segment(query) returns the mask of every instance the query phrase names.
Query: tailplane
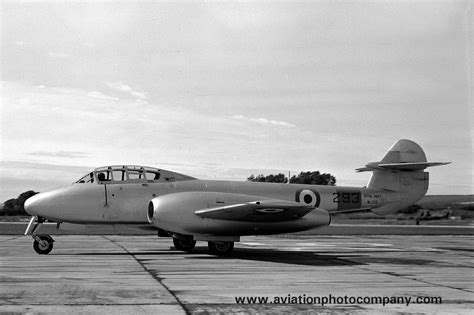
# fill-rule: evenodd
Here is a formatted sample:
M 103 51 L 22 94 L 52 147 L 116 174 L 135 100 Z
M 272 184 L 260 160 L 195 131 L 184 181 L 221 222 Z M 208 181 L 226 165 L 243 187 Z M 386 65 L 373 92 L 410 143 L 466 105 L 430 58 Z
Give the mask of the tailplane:
M 379 162 L 373 162 L 366 165 L 365 167 L 357 169 L 358 172 L 369 171 L 373 172 L 367 187 L 383 191 L 385 205 L 371 210 L 378 214 L 392 213 L 409 206 L 413 204 L 424 196 L 428 189 L 429 183 L 429 173 L 423 171 L 428 167 L 444 165 L 451 162 L 427 162 L 426 155 L 420 146 L 411 140 L 401 139 L 393 145 Z

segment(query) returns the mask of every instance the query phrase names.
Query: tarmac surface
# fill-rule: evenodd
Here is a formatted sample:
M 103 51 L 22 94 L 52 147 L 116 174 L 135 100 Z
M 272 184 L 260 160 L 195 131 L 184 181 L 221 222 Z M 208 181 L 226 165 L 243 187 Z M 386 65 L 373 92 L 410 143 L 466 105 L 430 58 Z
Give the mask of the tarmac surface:
M 199 242 L 193 253 L 184 253 L 173 249 L 171 239 L 147 235 L 55 235 L 54 250 L 48 255 L 37 255 L 33 250 L 31 236 L 0 235 L 0 312 L 55 313 L 137 313 L 182 314 L 215 312 L 228 313 L 277 313 L 284 312 L 321 313 L 403 313 L 472 314 L 474 298 L 474 255 L 472 229 L 463 235 L 296 235 L 245 237 L 236 246 L 232 257 L 224 258 L 208 255 L 206 242 Z M 404 301 L 397 304 L 370 304 L 353 302 L 358 298 L 373 298 L 376 303 L 378 298 L 402 297 Z M 236 298 L 268 297 L 268 302 L 238 304 Z M 420 297 L 436 304 L 415 303 Z M 328 301 L 324 305 L 320 304 L 325 297 Z

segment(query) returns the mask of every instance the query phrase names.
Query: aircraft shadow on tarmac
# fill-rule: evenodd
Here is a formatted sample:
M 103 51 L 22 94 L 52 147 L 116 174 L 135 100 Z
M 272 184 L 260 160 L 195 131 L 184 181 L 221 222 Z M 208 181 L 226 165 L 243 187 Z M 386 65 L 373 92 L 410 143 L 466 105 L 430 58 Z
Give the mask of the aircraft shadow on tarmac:
M 149 261 L 154 260 L 149 256 L 180 256 L 184 255 L 183 259 L 193 259 L 215 261 L 226 259 L 237 259 L 255 261 L 280 263 L 297 265 L 318 266 L 362 265 L 367 264 L 340 257 L 343 255 L 332 254 L 328 255 L 310 251 L 291 251 L 272 249 L 250 248 L 236 248 L 231 256 L 227 257 L 222 257 L 209 255 L 207 247 L 196 247 L 192 253 L 184 253 L 180 251 L 172 250 L 146 250 L 126 252 L 116 252 L 112 253 L 102 252 L 90 252 L 74 253 L 71 255 L 86 256 L 134 256 L 137 260 L 144 261 Z M 72 254 L 58 253 L 55 255 L 70 255 Z M 353 258 L 358 255 L 344 255 Z M 142 258 L 139 256 L 147 256 L 147 258 Z
M 380 256 L 381 253 L 374 252 L 366 253 L 356 253 L 352 254 L 332 252 L 320 252 L 304 250 L 292 251 L 286 251 L 274 249 L 236 249 L 230 258 L 246 260 L 260 261 L 313 266 L 337 266 L 346 265 L 350 266 L 374 264 L 417 265 L 423 265 L 440 263 L 434 260 L 416 258 L 396 257 L 393 255 Z M 212 256 L 207 255 L 205 256 L 192 257 L 195 259 L 222 259 L 222 257 Z
M 172 249 L 159 250 L 157 249 L 107 253 L 108 252 L 84 252 L 74 253 L 71 255 L 86 256 L 132 256 L 142 262 L 154 260 L 153 256 L 184 256 L 183 259 L 190 259 L 216 261 L 230 259 L 236 259 L 252 261 L 270 262 L 295 265 L 318 266 L 337 266 L 346 265 L 350 266 L 376 264 L 407 265 L 428 265 L 439 264 L 439 261 L 427 259 L 421 259 L 418 257 L 402 257 L 391 255 L 386 255 L 388 252 L 380 253 L 376 252 L 364 253 L 356 253 L 352 254 L 332 252 L 319 252 L 304 250 L 293 251 L 273 249 L 251 248 L 236 248 L 231 256 L 227 257 L 222 257 L 209 255 L 207 247 L 196 247 L 192 253 L 185 253 Z M 70 255 L 72 254 L 58 253 L 55 255 Z M 147 256 L 142 258 L 141 256 Z
M 363 263 L 343 258 L 343 255 L 339 255 L 336 253 L 332 253 L 328 255 L 312 251 L 304 250 L 293 251 L 273 249 L 250 248 L 236 248 L 230 258 L 233 259 L 237 259 L 253 261 L 269 262 L 298 265 L 315 266 L 329 266 L 352 265 L 366 265 Z M 216 260 L 223 259 L 222 257 L 207 255 L 202 255 L 195 257 L 192 259 L 211 260 Z M 346 256 L 355 257 L 351 255 Z
M 236 250 L 231 258 L 245 260 L 280 263 L 297 265 L 316 266 L 340 266 L 344 265 L 351 266 L 357 266 L 375 264 L 415 266 L 413 265 L 446 265 L 438 261 L 426 259 L 415 258 L 395 257 L 391 255 L 382 257 L 377 253 L 363 254 L 344 254 L 331 252 L 327 253 L 308 251 L 284 251 L 268 249 L 264 251 L 255 249 L 243 249 Z M 207 255 L 203 256 L 192 257 L 193 259 L 212 260 L 216 260 L 223 259 L 220 257 Z

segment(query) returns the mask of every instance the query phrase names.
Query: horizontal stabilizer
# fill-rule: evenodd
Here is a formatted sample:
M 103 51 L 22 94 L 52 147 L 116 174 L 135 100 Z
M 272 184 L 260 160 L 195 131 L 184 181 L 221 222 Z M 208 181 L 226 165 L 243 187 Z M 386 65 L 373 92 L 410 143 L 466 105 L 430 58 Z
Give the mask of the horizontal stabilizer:
M 368 163 L 365 167 L 356 169 L 357 172 L 371 171 L 376 170 L 389 170 L 412 171 L 416 171 L 423 170 L 429 167 L 439 166 L 449 164 L 452 162 L 427 162 L 395 163 L 387 163 L 375 162 L 373 163 Z
M 315 208 L 313 207 L 298 203 L 275 199 L 271 199 L 269 200 L 255 201 L 230 205 L 226 206 L 200 210 L 193 212 L 197 215 L 204 218 L 223 220 L 254 222 L 272 222 L 294 220 L 299 219 Z
M 387 169 L 408 170 L 414 170 L 412 171 L 427 169 L 425 168 L 444 165 L 450 164 L 452 162 L 418 162 L 416 163 L 395 163 L 379 164 L 379 168 L 380 167 Z

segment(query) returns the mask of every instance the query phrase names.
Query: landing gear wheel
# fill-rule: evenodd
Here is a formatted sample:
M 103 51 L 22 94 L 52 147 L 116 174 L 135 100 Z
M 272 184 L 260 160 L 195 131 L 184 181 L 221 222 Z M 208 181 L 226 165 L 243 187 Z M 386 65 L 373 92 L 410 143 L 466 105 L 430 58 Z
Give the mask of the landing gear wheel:
M 52 251 L 53 247 L 54 241 L 52 237 L 48 235 L 37 235 L 37 238 L 41 239 L 39 241 L 35 239 L 33 245 L 34 250 L 39 254 L 44 254 L 44 255 L 48 254 Z
M 186 240 L 181 239 L 173 238 L 173 242 L 174 246 L 177 250 L 188 252 L 191 252 L 194 248 L 197 242 L 191 239 L 184 239 Z
M 232 253 L 234 246 L 234 242 L 228 242 L 224 241 L 222 242 L 208 242 L 208 247 L 211 254 L 215 255 L 224 256 L 228 256 Z

